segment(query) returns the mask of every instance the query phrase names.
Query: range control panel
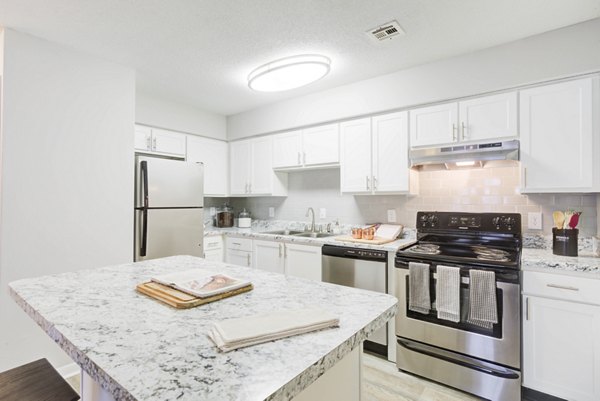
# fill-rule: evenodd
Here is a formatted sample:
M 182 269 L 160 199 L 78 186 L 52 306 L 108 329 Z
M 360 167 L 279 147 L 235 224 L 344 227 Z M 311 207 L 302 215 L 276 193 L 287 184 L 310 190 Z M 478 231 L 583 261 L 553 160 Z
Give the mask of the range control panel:
M 521 234 L 521 215 L 517 213 L 471 213 L 449 212 L 417 212 L 417 230 L 422 231 L 453 230 L 493 232 Z

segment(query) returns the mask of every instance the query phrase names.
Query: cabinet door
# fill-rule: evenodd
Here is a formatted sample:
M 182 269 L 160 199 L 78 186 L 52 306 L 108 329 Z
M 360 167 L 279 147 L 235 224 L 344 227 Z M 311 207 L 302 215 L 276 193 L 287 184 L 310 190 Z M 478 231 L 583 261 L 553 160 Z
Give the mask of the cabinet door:
M 321 274 L 322 269 L 321 254 L 321 246 L 313 246 L 293 244 L 284 244 L 285 248 L 284 254 L 285 258 L 285 272 L 287 275 L 299 277 L 318 281 L 322 281 Z
M 582 401 L 594 401 L 600 399 L 600 331 L 600 307 L 589 305 L 537 297 L 526 296 L 524 300 L 523 323 L 523 386 L 562 398 Z
M 598 171 L 598 162 L 593 163 L 594 152 L 594 133 L 592 108 L 594 80 L 597 86 L 597 79 L 588 78 L 529 89 L 520 92 L 520 114 L 522 175 L 521 184 L 524 192 L 584 192 L 593 190 L 594 184 L 593 180 Z
M 294 131 L 288 133 L 280 134 L 273 136 L 273 168 L 301 167 L 302 163 L 302 131 Z
M 410 147 L 438 145 L 452 143 L 458 141 L 458 120 L 457 122 L 458 107 L 457 103 L 444 104 L 421 108 L 410 111 Z
M 339 124 L 331 124 L 307 129 L 303 130 L 303 162 L 305 166 L 332 164 L 339 163 Z
M 341 147 L 340 152 L 340 171 L 341 191 L 353 193 L 371 193 L 372 188 L 371 181 L 372 174 L 371 169 L 372 147 L 371 134 L 371 122 L 370 118 L 361 119 L 345 122 L 340 124 Z
M 204 166 L 204 196 L 226 196 L 228 193 L 228 147 L 227 142 L 189 135 L 187 139 L 187 152 L 186 161 L 196 163 L 201 162 Z
M 218 262 L 223 262 L 223 253 L 221 249 L 217 249 L 215 250 L 205 250 L 204 253 L 204 257 L 206 260 Z
M 254 259 L 253 263 L 256 268 L 276 273 L 284 274 L 283 251 L 284 244 L 279 242 L 255 240 L 253 242 L 253 255 Z
M 514 138 L 518 136 L 517 125 L 517 92 L 510 92 L 501 94 L 483 97 L 459 102 L 459 115 L 460 123 L 459 130 L 460 141 L 476 141 L 507 138 Z
M 242 266 L 249 267 L 253 267 L 252 258 L 252 252 L 237 250 L 231 249 L 227 249 L 225 255 L 227 263 Z
M 250 143 L 249 139 L 244 141 L 238 141 L 229 143 L 230 159 L 230 194 L 235 195 L 247 195 L 250 178 Z
M 272 136 L 265 136 L 267 137 L 258 138 L 251 141 L 251 164 L 252 162 L 250 185 L 249 192 L 254 195 L 261 194 L 267 195 L 273 193 L 273 176 L 274 174 L 272 166 Z
M 134 148 L 137 150 L 150 151 L 152 146 L 152 133 L 151 128 L 142 126 L 135 125 L 134 142 Z
M 373 188 L 376 193 L 395 192 L 409 192 L 409 184 L 408 137 L 408 112 L 399 112 L 396 113 L 372 117 L 373 156 Z
M 185 156 L 186 152 L 186 135 L 169 131 L 157 129 L 152 129 L 152 150 L 156 152 L 169 154 L 181 156 Z

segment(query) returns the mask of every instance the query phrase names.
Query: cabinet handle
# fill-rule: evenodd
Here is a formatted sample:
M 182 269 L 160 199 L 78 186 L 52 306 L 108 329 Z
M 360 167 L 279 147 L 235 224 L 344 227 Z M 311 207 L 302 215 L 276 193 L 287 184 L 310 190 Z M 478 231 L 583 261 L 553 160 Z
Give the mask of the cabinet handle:
M 298 165 L 302 164 L 301 157 L 301 152 L 298 152 L 297 155 L 298 162 L 297 163 Z
M 280 243 L 278 244 L 279 246 L 279 256 L 281 259 L 282 255 L 282 245 L 284 244 Z
M 250 253 L 247 253 L 247 265 L 249 268 L 251 260 L 250 259 Z
M 301 152 L 303 153 L 303 164 L 306 164 L 306 154 L 305 152 Z
M 287 258 L 287 249 L 286 244 L 282 244 L 283 246 L 283 252 L 284 258 Z
M 369 176 L 366 176 L 366 189 L 369 190 L 370 188 L 370 181 Z
M 465 140 L 466 138 L 465 132 L 467 128 L 466 127 L 464 122 L 461 122 L 461 134 L 462 140 Z
M 147 150 L 151 150 L 152 149 L 151 140 L 151 136 L 148 136 L 146 140 L 146 148 Z
M 526 303 L 525 308 L 525 319 L 528 320 L 529 320 L 529 297 L 526 297 L 525 300 Z
M 231 243 L 234 245 L 242 246 L 241 245 L 241 243 L 233 242 Z
M 374 175 L 373 180 L 373 189 L 376 190 L 377 190 L 378 182 L 377 178 Z
M 547 284 L 547 288 L 548 287 L 554 288 L 567 290 L 574 291 L 579 291 L 579 288 L 570 286 L 566 286 L 554 284 Z
M 458 137 L 457 136 L 457 128 L 456 124 L 453 123 L 452 126 L 452 135 L 453 141 L 457 141 Z
M 155 136 L 153 139 L 153 149 L 151 150 L 156 150 L 157 146 L 157 141 Z
M 252 193 L 252 190 L 251 183 L 248 183 L 248 193 Z

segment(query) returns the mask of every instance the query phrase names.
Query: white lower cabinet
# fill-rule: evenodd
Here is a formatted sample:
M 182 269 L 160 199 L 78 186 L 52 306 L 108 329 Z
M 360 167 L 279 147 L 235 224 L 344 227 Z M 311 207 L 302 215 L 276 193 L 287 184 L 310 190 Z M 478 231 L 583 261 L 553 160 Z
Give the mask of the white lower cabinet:
M 264 270 L 288 275 L 310 279 L 317 281 L 321 281 L 321 246 L 302 245 L 271 241 L 261 240 L 254 240 L 253 247 L 253 263 L 255 267 Z
M 204 237 L 203 243 L 204 247 L 204 259 L 212 261 L 223 262 L 224 258 L 223 249 L 223 237 L 219 235 L 217 236 Z
M 524 272 L 523 294 L 523 386 L 561 398 L 580 401 L 600 401 L 600 280 L 534 272 Z
M 225 242 L 225 261 L 228 263 L 243 266 L 249 267 L 253 267 L 252 252 L 252 239 L 230 237 L 226 237 Z

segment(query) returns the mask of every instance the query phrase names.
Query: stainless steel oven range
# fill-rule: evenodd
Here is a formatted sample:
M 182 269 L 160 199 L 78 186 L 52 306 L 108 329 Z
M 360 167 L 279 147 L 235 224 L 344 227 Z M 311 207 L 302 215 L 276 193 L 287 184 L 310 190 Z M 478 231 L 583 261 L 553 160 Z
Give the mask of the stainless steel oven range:
M 490 400 L 520 400 L 521 386 L 520 359 L 520 296 L 521 216 L 517 214 L 430 212 L 417 212 L 417 242 L 397 252 L 395 259 L 395 277 L 399 308 L 396 318 L 397 368 L 448 385 Z

